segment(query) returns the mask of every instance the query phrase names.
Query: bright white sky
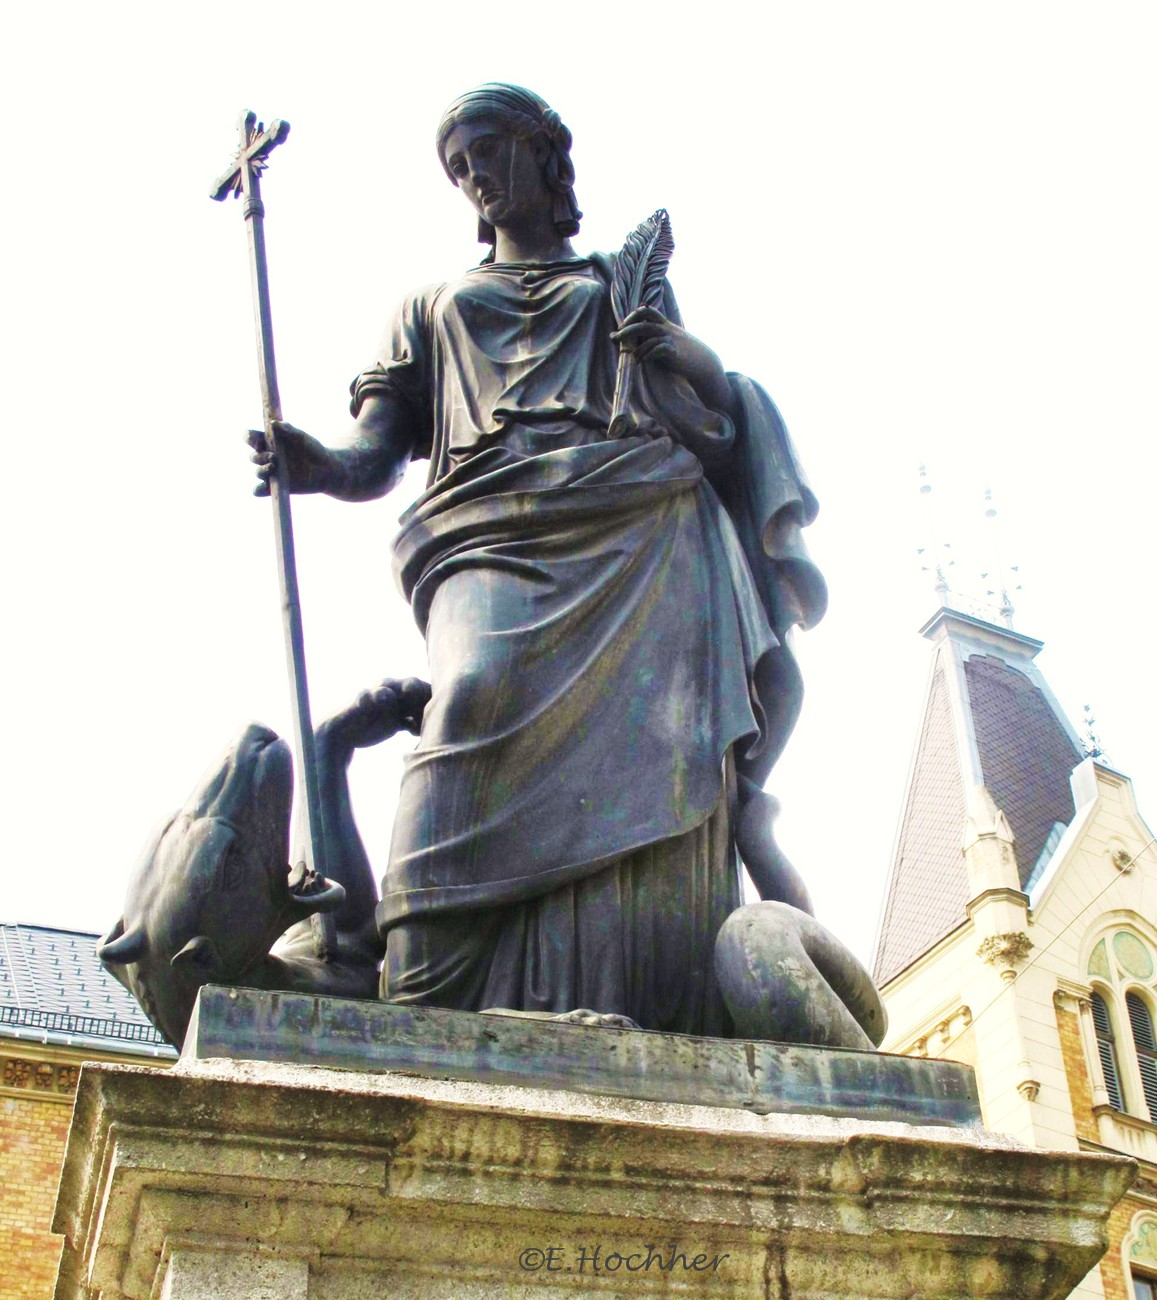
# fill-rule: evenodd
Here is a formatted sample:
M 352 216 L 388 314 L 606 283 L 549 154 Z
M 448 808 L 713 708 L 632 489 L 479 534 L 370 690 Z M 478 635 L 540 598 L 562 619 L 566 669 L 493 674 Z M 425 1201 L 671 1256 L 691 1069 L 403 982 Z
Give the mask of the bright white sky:
M 1111 762 L 1134 778 L 1142 811 L 1157 809 L 1152 676 L 1157 316 L 1157 10 L 1150 4 L 1025 2 L 626 5 L 484 7 L 443 1 L 427 5 L 26 4 L 7 11 L 0 95 L 5 131 L 1 406 L 8 491 L 3 527 L 5 920 L 102 930 L 118 917 L 127 876 L 152 823 L 181 802 L 212 757 L 249 717 L 290 730 L 268 504 L 253 501 L 242 430 L 260 417 L 241 206 L 210 203 L 208 186 L 231 158 L 239 108 L 293 123 L 264 181 L 278 357 L 286 417 L 324 438 L 344 431 L 348 379 L 368 361 L 393 304 L 408 287 L 454 276 L 478 259 L 473 217 L 438 165 L 432 135 L 442 107 L 481 80 L 516 80 L 541 92 L 574 131 L 583 248 L 611 249 L 659 204 L 670 208 L 678 246 L 670 273 L 688 326 L 778 399 L 823 505 L 810 542 L 831 583 L 831 614 L 799 643 L 809 689 L 803 718 L 771 787 L 784 802 L 781 839 L 813 887 L 821 919 L 868 959 L 925 682 L 929 648 L 915 633 L 936 605 L 914 553 L 923 541 L 952 541 L 960 586 L 981 588 L 968 556 L 991 484 L 1000 506 L 1005 564 L 1020 564 L 1017 629 L 1048 642 L 1038 662 L 1072 718 L 1090 701 Z M 423 651 L 388 569 L 393 520 L 417 489 L 413 480 L 388 501 L 355 507 L 311 498 L 296 505 L 298 544 L 315 717 L 385 676 L 423 671 Z M 355 800 L 373 861 L 384 863 L 402 743 L 355 763 Z M 939 510 L 921 518 L 916 470 L 926 461 Z

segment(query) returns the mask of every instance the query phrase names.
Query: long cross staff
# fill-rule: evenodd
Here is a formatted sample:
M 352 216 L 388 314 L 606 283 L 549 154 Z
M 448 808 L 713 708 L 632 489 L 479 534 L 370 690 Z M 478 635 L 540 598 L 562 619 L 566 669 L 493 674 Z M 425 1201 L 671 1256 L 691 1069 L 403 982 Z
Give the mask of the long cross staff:
M 275 119 L 266 130 L 251 111 L 238 120 L 239 146 L 234 164 L 215 181 L 210 197 L 219 201 L 231 193 L 244 197 L 243 216 L 247 224 L 260 380 L 264 412 L 264 430 L 267 450 L 274 452 L 276 465 L 277 439 L 274 425 L 282 416 L 276 372 L 263 224 L 264 208 L 260 193 L 260 173 L 266 169 L 270 152 L 288 137 L 290 123 Z M 320 794 L 316 767 L 304 652 L 304 644 L 288 488 L 276 468 L 270 481 L 287 661 L 291 689 L 295 750 L 304 791 L 305 866 L 323 878 L 327 874 L 321 832 Z

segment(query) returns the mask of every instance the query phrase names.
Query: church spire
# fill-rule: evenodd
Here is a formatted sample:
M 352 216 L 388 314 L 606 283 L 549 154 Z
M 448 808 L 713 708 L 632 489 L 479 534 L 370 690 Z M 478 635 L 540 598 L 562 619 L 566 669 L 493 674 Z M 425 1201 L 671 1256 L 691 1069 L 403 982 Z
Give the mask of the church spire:
M 874 976 L 883 985 L 966 919 L 966 906 L 977 895 L 978 871 L 987 877 L 999 868 L 1004 887 L 1025 892 L 1039 875 L 1059 837 L 1056 829 L 1074 816 L 1069 774 L 1084 756 L 1084 745 L 1060 708 L 1035 662 L 1043 643 L 1014 630 L 1012 592 L 1018 590 L 1016 565 L 1005 569 L 992 492 L 987 491 L 985 516 L 989 526 L 985 599 L 971 599 L 950 587 L 946 573 L 949 545 L 920 548 L 926 567 L 935 573 L 940 608 L 919 631 L 932 644 L 930 671 L 877 939 Z M 926 501 L 932 489 L 921 466 L 921 495 Z M 991 820 L 991 832 L 976 829 Z
M 1057 825 L 1069 822 L 1074 812 L 1069 776 L 1083 756 L 1083 747 L 1034 661 L 1043 643 L 998 624 L 952 608 L 941 608 L 920 631 L 932 644 L 932 662 L 877 942 L 874 974 L 878 985 L 886 982 L 964 920 L 967 904 L 974 895 L 963 850 L 971 810 L 974 822 L 978 786 L 1001 816 L 1015 866 L 1008 884 L 1026 891 L 1044 866 L 1055 842 Z

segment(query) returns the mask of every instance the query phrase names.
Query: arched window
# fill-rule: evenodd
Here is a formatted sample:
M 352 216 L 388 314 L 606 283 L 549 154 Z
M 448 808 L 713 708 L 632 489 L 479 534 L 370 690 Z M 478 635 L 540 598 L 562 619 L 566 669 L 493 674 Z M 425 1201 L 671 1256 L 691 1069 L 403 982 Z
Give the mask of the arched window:
M 1139 1066 L 1144 1094 L 1151 1120 L 1157 1123 L 1157 1041 L 1155 1043 L 1153 1021 L 1149 1008 L 1141 996 L 1134 992 L 1127 992 L 1126 1004 Z
M 1152 1210 L 1145 1209 L 1135 1214 L 1131 1224 L 1122 1241 L 1121 1250 L 1125 1277 L 1131 1284 L 1129 1291 L 1130 1300 L 1157 1300 L 1157 1217 Z
M 1111 1016 L 1104 998 L 1097 991 L 1091 994 L 1092 1014 L 1100 1060 L 1110 1104 L 1116 1110 L 1124 1111 L 1120 1085 L 1116 1051 Z

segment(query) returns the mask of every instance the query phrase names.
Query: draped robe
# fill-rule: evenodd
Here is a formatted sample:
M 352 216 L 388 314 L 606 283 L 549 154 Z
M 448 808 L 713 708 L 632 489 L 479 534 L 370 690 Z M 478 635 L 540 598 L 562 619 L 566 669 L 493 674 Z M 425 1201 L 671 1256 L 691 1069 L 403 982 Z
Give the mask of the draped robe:
M 824 586 L 799 546 L 798 530 L 816 511 L 775 407 L 751 382 L 732 376 L 738 422 L 705 407 L 685 381 L 655 367 L 640 367 L 630 406 L 633 432 L 608 439 L 616 360 L 608 289 L 612 260 L 597 256 L 538 266 L 492 264 L 406 298 L 392 322 L 376 363 L 354 382 L 354 412 L 369 392 L 387 390 L 406 400 L 431 468 L 427 490 L 402 517 L 394 553 L 395 574 L 428 641 L 432 693 L 417 746 L 406 762 L 378 920 L 387 944 L 381 991 L 390 1000 L 564 1011 L 580 1005 L 635 1016 L 645 1027 L 719 1033 L 728 1029 L 711 974 L 711 946 L 719 924 L 739 902 L 738 866 L 729 830 L 736 786 L 729 773 L 761 783 L 799 709 L 798 677 L 786 645 L 787 628 L 822 614 Z

